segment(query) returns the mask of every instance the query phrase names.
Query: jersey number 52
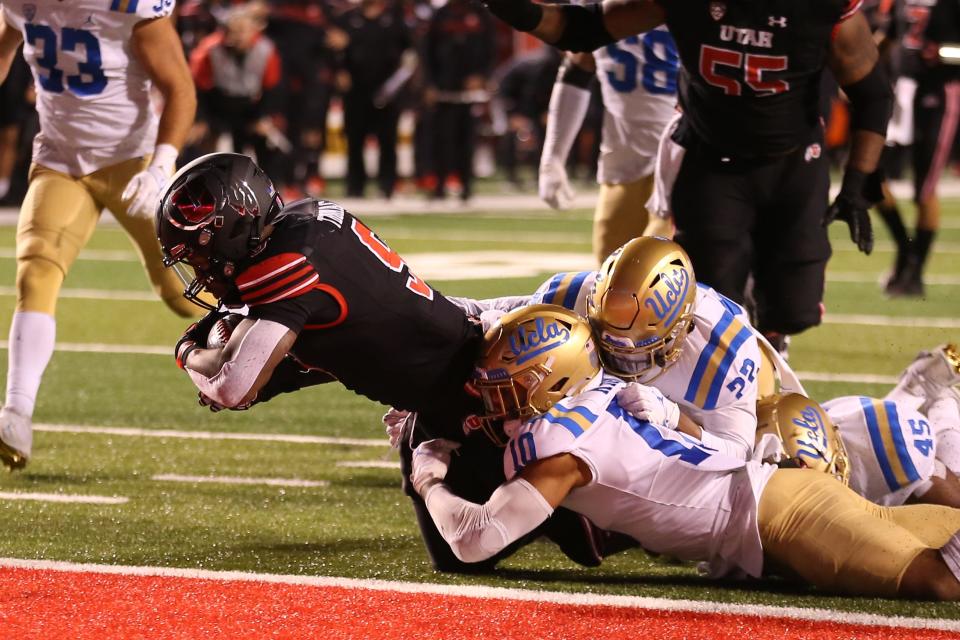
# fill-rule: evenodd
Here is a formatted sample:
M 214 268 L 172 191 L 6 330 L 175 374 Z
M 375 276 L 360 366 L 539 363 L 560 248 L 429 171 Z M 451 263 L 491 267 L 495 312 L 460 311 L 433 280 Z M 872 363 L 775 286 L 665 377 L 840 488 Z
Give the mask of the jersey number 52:
M 107 78 L 103 71 L 100 44 L 96 36 L 87 30 L 64 27 L 59 40 L 56 32 L 49 25 L 26 23 L 24 31 L 26 42 L 36 49 L 36 64 L 48 72 L 46 76 L 38 74 L 40 84 L 44 90 L 54 93 L 64 92 L 64 71 L 58 67 L 58 51 L 73 52 L 82 47 L 85 52 L 85 60 L 77 63 L 78 74 L 66 76 L 66 86 L 74 93 L 81 96 L 95 95 L 101 93 L 107 85 Z

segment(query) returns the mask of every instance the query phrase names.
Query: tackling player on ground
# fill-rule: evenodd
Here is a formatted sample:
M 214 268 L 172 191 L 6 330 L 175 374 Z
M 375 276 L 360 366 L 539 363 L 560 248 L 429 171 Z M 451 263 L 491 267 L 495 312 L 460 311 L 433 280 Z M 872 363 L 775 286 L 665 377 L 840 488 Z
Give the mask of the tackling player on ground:
M 527 534 L 561 505 L 584 514 L 600 526 L 633 536 L 645 549 L 683 559 L 708 561 L 711 576 L 778 574 L 797 578 L 824 589 L 855 595 L 960 600 L 960 510 L 936 506 L 880 507 L 863 499 L 826 474 L 809 469 L 786 469 L 725 455 L 671 429 L 633 417 L 620 403 L 618 395 L 626 383 L 602 371 L 588 322 L 563 308 L 540 305 L 513 311 L 487 332 L 473 383 L 483 396 L 486 419 L 504 420 L 503 435 L 509 440 L 502 459 L 507 479 L 484 504 L 466 500 L 452 492 L 443 481 L 454 444 L 439 439 L 421 444 L 414 453 L 412 481 L 446 539 L 463 560 L 480 561 Z M 808 407 L 825 419 L 815 402 Z
M 29 187 L 21 208 L 17 231 L 17 303 L 10 331 L 6 397 L 0 415 L 0 462 L 11 468 L 21 468 L 31 456 L 32 438 L 31 419 L 41 378 L 54 349 L 56 301 L 64 278 L 94 230 L 103 207 L 109 209 L 134 242 L 156 293 L 179 316 L 195 315 L 195 309 L 181 297 L 182 286 L 174 274 L 164 269 L 153 229 L 153 213 L 160 190 L 174 170 L 176 158 L 195 116 L 195 91 L 171 17 L 174 0 L 156 2 L 145 0 L 37 0 L 29 3 L 4 3 L 0 11 L 0 83 L 4 80 L 20 43 L 34 76 L 41 129 L 35 140 Z M 159 119 L 150 103 L 151 86 L 159 90 L 164 102 Z

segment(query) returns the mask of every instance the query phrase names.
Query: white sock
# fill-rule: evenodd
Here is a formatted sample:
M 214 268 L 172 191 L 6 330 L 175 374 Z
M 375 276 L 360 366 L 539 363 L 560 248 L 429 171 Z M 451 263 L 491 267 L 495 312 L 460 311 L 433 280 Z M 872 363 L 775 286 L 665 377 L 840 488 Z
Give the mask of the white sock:
M 955 577 L 960 581 L 960 539 L 958 539 L 958 534 L 954 534 L 951 538 L 939 551 L 945 562 Z
M 5 406 L 22 415 L 32 416 L 36 398 L 42 375 L 53 353 L 55 340 L 56 325 L 54 317 L 46 313 L 34 312 L 15 312 L 9 335 L 8 367 Z

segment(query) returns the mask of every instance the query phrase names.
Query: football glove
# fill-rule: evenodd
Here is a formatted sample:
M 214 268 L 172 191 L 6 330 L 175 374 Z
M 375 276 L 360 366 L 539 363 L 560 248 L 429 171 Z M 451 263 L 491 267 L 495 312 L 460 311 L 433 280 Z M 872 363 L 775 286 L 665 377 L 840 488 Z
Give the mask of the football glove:
M 451 452 L 459 447 L 459 443 L 444 439 L 434 439 L 422 442 L 413 452 L 412 459 L 412 471 L 410 475 L 411 482 L 417 493 L 423 496 L 427 489 L 445 478 L 451 459 Z
M 835 220 L 842 220 L 848 224 L 851 239 L 860 251 L 868 255 L 872 252 L 874 240 L 873 232 L 868 210 L 872 204 L 867 195 L 868 175 L 861 171 L 848 168 L 845 173 L 840 191 L 823 218 L 824 227 Z
M 405 436 L 407 426 L 412 424 L 415 419 L 415 415 L 408 411 L 394 408 L 391 407 L 382 418 L 383 423 L 392 448 L 398 448 L 401 441 Z
M 174 172 L 178 150 L 170 144 L 160 144 L 155 150 L 150 164 L 142 171 L 134 175 L 127 184 L 121 196 L 122 201 L 128 203 L 127 212 L 131 216 L 151 219 L 155 216 L 161 193 L 166 185 L 168 179 Z
M 617 393 L 617 401 L 622 408 L 637 419 L 672 430 L 676 430 L 679 423 L 680 413 L 678 405 L 664 396 L 658 389 L 633 382 L 628 384 Z
M 570 207 L 575 196 L 575 192 L 570 185 L 565 167 L 561 161 L 552 158 L 542 160 L 539 170 L 538 179 L 539 197 L 552 208 L 564 210 Z
M 174 354 L 178 367 L 183 369 L 188 355 L 192 351 L 206 344 L 207 338 L 212 328 L 216 322 L 227 315 L 227 312 L 216 310 L 207 313 L 203 318 L 191 324 L 177 342 L 175 346 Z

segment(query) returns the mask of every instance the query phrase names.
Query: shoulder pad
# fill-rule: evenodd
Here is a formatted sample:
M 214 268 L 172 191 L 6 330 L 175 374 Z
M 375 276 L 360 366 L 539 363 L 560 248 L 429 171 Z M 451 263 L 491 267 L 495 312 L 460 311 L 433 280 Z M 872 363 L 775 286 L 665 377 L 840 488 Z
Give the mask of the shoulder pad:
M 310 291 L 319 280 L 319 274 L 304 254 L 295 252 L 285 252 L 268 256 L 248 267 L 236 277 L 236 285 L 243 303 L 252 307 L 291 298 L 297 297 Z

